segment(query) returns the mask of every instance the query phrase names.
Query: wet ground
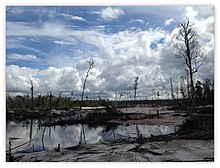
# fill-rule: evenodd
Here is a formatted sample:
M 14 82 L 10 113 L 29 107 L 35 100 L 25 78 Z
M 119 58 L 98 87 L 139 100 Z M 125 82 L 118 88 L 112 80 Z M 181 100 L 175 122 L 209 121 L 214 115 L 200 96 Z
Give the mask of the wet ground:
M 176 132 L 189 116 L 187 113 L 168 110 L 170 107 L 156 107 L 136 106 L 138 107 L 121 108 L 120 110 L 124 115 L 120 118 L 109 120 L 107 125 L 97 126 L 93 126 L 86 124 L 62 125 L 50 126 L 44 126 L 37 120 L 27 120 L 17 123 L 12 121 L 7 123 L 7 139 L 10 137 L 21 138 L 13 140 L 12 147 L 15 147 L 25 142 L 30 142 L 20 147 L 15 149 L 12 152 L 14 158 L 17 158 L 13 161 L 97 161 L 180 161 L 214 161 L 214 141 L 210 139 L 204 140 L 196 140 L 177 139 L 154 141 L 149 142 L 145 141 L 141 143 L 135 140 L 162 135 L 164 135 Z M 83 115 L 94 112 L 85 110 L 76 112 L 75 115 Z M 125 140 L 134 138 L 132 142 Z M 58 151 L 58 143 L 61 147 Z M 7 150 L 9 147 L 7 142 L 7 144 Z
M 101 161 L 106 162 L 134 162 L 138 161 L 145 162 L 162 162 L 173 161 L 171 162 L 180 161 L 214 161 L 214 146 L 213 140 L 208 140 L 204 141 L 200 140 L 172 140 L 174 141 L 162 142 L 147 142 L 141 145 L 136 143 L 129 144 L 125 143 L 106 144 L 97 144 L 83 145 L 77 146 L 67 149 L 62 148 L 58 151 L 53 150 L 31 153 L 27 154 L 23 153 L 17 153 L 14 157 L 19 157 L 19 161 L 24 162 L 35 162 L 39 161 L 48 162 L 82 162 L 86 161 L 97 162 Z
M 7 139 L 12 138 L 17 138 L 12 140 L 12 148 L 16 147 L 26 142 L 30 141 L 30 142 L 13 150 L 16 152 L 22 151 L 25 152 L 30 151 L 28 152 L 35 151 L 46 150 L 55 148 L 59 143 L 63 147 L 67 147 L 80 144 L 80 143 L 87 144 L 96 144 L 102 142 L 107 142 L 122 139 L 136 137 L 141 134 L 143 138 L 147 138 L 147 137 L 167 134 L 174 133 L 178 128 L 177 126 L 169 125 L 170 126 L 162 125 L 147 125 L 129 124 L 117 125 L 119 124 L 93 127 L 86 124 L 69 125 L 63 126 L 40 127 L 37 120 L 33 120 L 33 124 L 31 128 L 26 122 L 30 124 L 30 120 L 23 123 L 8 122 L 7 126 Z M 7 148 L 8 150 L 8 143 Z

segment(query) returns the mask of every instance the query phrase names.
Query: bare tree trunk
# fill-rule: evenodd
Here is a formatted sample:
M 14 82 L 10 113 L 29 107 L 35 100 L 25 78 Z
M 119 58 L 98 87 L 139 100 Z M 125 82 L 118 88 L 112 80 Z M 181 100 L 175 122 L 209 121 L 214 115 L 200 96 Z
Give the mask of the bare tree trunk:
M 194 24 L 190 23 L 190 22 L 188 19 L 187 21 L 180 24 L 180 28 L 179 33 L 177 36 L 177 40 L 181 43 L 177 43 L 176 45 L 177 53 L 176 52 L 177 57 L 182 58 L 183 58 L 187 67 L 189 71 L 190 83 L 190 90 L 191 110 L 194 111 L 195 109 L 195 98 L 194 91 L 193 74 L 197 72 L 198 70 L 203 64 L 206 60 L 206 59 L 202 52 L 202 47 L 199 45 L 198 36 L 195 30 Z
M 192 110 L 193 112 L 195 109 L 194 90 L 193 75 L 192 59 L 191 57 L 189 42 L 188 36 L 186 34 L 186 38 L 185 41 L 187 42 L 185 42 L 187 50 L 186 52 L 188 60 L 188 65 L 190 77 L 190 82 L 191 94 L 190 98 L 191 96 Z
M 134 100 L 136 100 L 136 92 L 138 83 L 137 80 L 138 82 L 138 77 L 136 77 L 134 83 Z
M 176 89 L 177 98 L 175 99 L 177 99 L 177 103 L 178 103 L 179 95 L 179 89 L 178 85 L 179 83 L 177 79 L 177 89 L 176 87 L 177 91 Z
M 80 111 L 83 103 L 83 101 L 85 88 L 87 80 L 87 78 L 88 78 L 90 74 L 90 70 L 94 67 L 94 63 L 95 63 L 93 59 L 91 57 L 89 62 L 88 60 L 89 67 L 87 71 L 85 79 L 84 78 L 82 93 L 81 98 Z
M 191 99 L 192 107 L 192 111 L 196 110 L 195 109 L 195 105 L 194 94 L 194 89 L 193 76 L 192 70 L 190 68 L 190 83 L 191 93 L 191 97 L 190 95 Z
M 134 89 L 134 100 L 136 100 L 136 89 Z
M 31 86 L 31 110 L 33 110 L 33 83 L 31 79 L 30 78 Z
M 32 84 L 31 91 L 31 110 L 33 110 L 33 86 Z
M 174 96 L 173 91 L 172 78 L 170 78 L 171 88 L 171 99 L 172 97 L 173 106 L 175 106 Z
M 189 99 L 190 95 L 189 86 L 190 88 L 189 83 L 189 75 L 188 70 L 186 70 L 187 76 L 187 98 Z
M 50 90 L 50 112 L 51 114 L 52 106 L 52 94 Z
M 86 77 L 83 84 L 83 88 L 81 98 L 81 100 L 80 111 L 83 103 L 84 94 L 86 82 L 89 75 L 88 76 L 89 71 L 88 69 Z

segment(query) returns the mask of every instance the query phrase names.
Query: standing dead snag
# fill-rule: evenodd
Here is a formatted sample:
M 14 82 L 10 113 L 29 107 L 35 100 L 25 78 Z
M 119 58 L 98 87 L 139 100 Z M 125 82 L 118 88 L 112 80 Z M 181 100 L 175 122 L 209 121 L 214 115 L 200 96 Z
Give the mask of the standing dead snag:
M 179 58 L 183 58 L 185 61 L 185 63 L 189 71 L 190 81 L 190 94 L 192 109 L 193 111 L 195 108 L 194 92 L 193 74 L 197 72 L 199 68 L 205 61 L 205 57 L 203 53 L 202 52 L 202 48 L 199 44 L 198 38 L 198 34 L 197 34 L 193 23 L 189 23 L 191 22 L 188 20 L 186 21 L 181 23 L 179 33 L 176 38 L 178 42 L 177 43 L 175 46 L 176 50 L 176 56 Z
M 31 109 L 33 112 L 33 83 L 31 79 L 32 78 L 28 78 L 30 79 L 31 87 Z M 30 133 L 29 138 L 30 136 L 30 142 L 32 138 L 32 131 L 33 123 L 33 119 L 31 115 L 31 120 L 30 129 Z
M 173 104 L 173 108 L 175 106 L 175 102 L 174 98 L 175 98 L 173 93 L 173 89 L 172 78 L 170 78 L 171 88 L 171 96 Z
M 33 83 L 31 79 L 32 78 L 28 78 L 30 79 L 31 87 L 31 110 L 33 110 Z
M 136 77 L 134 83 L 134 100 L 136 100 L 136 92 L 138 83 L 137 80 L 138 82 L 138 77 Z
M 49 95 L 50 101 L 50 114 L 52 110 L 52 94 L 50 90 L 50 97 Z
M 87 71 L 86 76 L 83 83 L 83 88 L 82 92 L 81 101 L 80 109 L 81 109 L 83 101 L 85 88 L 87 80 L 87 79 L 91 73 L 90 70 L 95 67 L 94 66 L 95 62 L 94 61 L 91 57 L 89 61 L 88 60 L 89 67 Z

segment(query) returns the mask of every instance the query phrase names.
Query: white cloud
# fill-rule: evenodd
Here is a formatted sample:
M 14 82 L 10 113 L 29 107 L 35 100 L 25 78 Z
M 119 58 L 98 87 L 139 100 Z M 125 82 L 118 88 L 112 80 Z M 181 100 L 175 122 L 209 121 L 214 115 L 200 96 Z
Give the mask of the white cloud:
M 39 70 L 22 67 L 20 67 L 13 65 L 9 65 L 11 66 L 7 66 L 6 72 L 7 72 L 6 78 L 7 84 L 7 91 L 15 90 L 17 91 L 22 90 L 28 92 L 30 87 L 30 82 L 29 80 L 30 76 L 33 81 L 35 91 L 37 92 L 39 91 L 45 93 L 51 91 L 52 91 L 57 94 L 62 91 L 79 91 L 81 87 L 81 85 L 80 80 L 77 80 L 78 77 L 76 71 L 72 68 L 58 68 L 50 67 L 45 70 Z
M 119 16 L 124 15 L 124 11 L 118 8 L 107 7 L 107 8 L 102 9 L 100 15 L 101 18 L 105 21 L 110 21 L 118 18 Z
M 6 90 L 9 91 L 23 92 L 24 94 L 28 89 L 29 91 L 30 85 L 30 76 L 33 80 L 33 82 L 36 87 L 38 85 L 37 82 L 34 77 L 37 74 L 38 70 L 25 67 L 20 67 L 15 65 L 11 65 L 6 67 Z
M 88 36 L 97 35 L 101 34 L 97 31 L 95 30 L 81 30 L 83 31 L 78 30 L 74 30 L 62 24 L 54 22 L 46 22 L 42 24 L 31 23 L 17 22 L 7 22 L 6 27 L 7 25 L 7 33 L 6 31 L 7 37 L 13 36 L 25 38 L 23 37 L 50 37 L 58 39 L 63 41 L 74 42 L 75 42 L 75 37 L 80 38 L 82 38 Z
M 78 16 L 76 16 L 68 14 L 61 13 L 60 16 L 62 16 L 67 19 L 70 20 L 75 20 L 82 21 L 86 21 L 86 19 L 82 17 Z
M 59 41 L 55 40 L 54 43 L 62 45 L 71 45 L 74 44 L 69 42 L 63 41 Z
M 82 88 L 82 81 L 85 75 L 86 69 L 85 71 L 83 70 L 81 75 L 78 74 L 80 74 L 75 67 L 65 67 L 61 68 L 49 67 L 47 69 L 41 70 L 33 69 L 25 67 L 21 67 L 14 65 L 9 65 L 11 66 L 7 66 L 6 71 L 7 91 L 12 92 L 17 91 L 15 92 L 19 92 L 28 93 L 30 90 L 30 81 L 29 79 L 31 78 L 33 82 L 35 91 L 35 95 L 36 97 L 38 93 L 42 93 L 47 94 L 51 91 L 55 94 L 57 95 L 61 92 L 67 92 L 69 93 L 73 91 L 75 95 L 80 95 Z M 102 82 L 97 76 L 100 74 L 100 71 L 95 68 L 92 71 L 92 73 L 89 77 L 87 82 L 90 83 L 86 89 L 91 92 L 97 92 Z
M 144 20 L 140 19 L 133 19 L 129 22 L 131 23 L 136 22 L 138 22 L 142 24 L 144 23 Z
M 214 69 L 214 36 L 214 17 L 212 16 L 208 16 L 207 18 L 203 18 L 199 17 L 198 13 L 194 8 L 190 7 L 186 7 L 182 16 L 184 16 L 184 21 L 186 17 L 191 21 L 189 22 L 194 23 L 196 32 L 198 33 L 199 37 L 199 42 L 203 47 L 203 53 L 207 56 L 207 60 L 203 66 L 202 65 L 196 74 L 195 72 L 195 79 L 203 81 L 206 78 L 210 78 L 211 80 L 213 79 Z M 178 28 L 174 28 L 171 33 L 166 36 L 164 44 L 160 51 L 161 58 L 160 62 L 160 66 L 162 71 L 162 73 L 167 82 L 168 85 L 169 83 L 169 78 L 172 77 L 176 81 L 173 83 L 177 83 L 179 76 L 183 74 L 186 67 L 185 63 L 183 59 L 177 59 L 175 55 L 175 50 L 174 45 L 176 42 L 175 36 L 179 33 Z M 169 87 L 167 84 L 167 88 Z
M 43 53 L 39 50 L 38 49 L 26 46 L 23 44 L 22 44 L 21 40 L 20 43 L 17 39 L 16 41 L 14 37 L 13 39 L 11 38 L 9 39 L 7 39 L 7 43 L 6 48 L 9 49 L 13 49 L 11 48 L 16 49 L 23 49 L 30 50 L 30 51 L 39 53 L 43 54 L 45 53 Z
M 86 95 L 89 91 L 92 95 L 104 93 L 107 97 L 112 96 L 114 92 L 133 93 L 133 88 L 134 78 L 139 75 L 138 96 L 142 96 L 147 95 L 148 99 L 152 97 L 151 89 L 161 90 L 165 90 L 161 95 L 166 94 L 170 89 L 170 77 L 174 78 L 174 86 L 177 82 L 178 76 L 182 74 L 185 67 L 183 60 L 176 58 L 174 52 L 175 37 L 178 32 L 178 27 L 170 32 L 159 28 L 155 29 L 137 30 L 124 30 L 110 34 L 106 34 L 98 30 L 75 30 L 56 23 L 45 23 L 41 26 L 21 23 L 7 23 L 7 36 L 26 36 L 31 37 L 40 36 L 53 38 L 53 42 L 60 44 L 72 43 L 73 40 L 76 44 L 80 43 L 83 47 L 73 51 L 72 53 L 63 52 L 62 54 L 50 53 L 51 57 L 48 62 L 51 62 L 51 67 L 43 70 L 33 70 L 29 68 L 25 68 L 16 66 L 7 66 L 7 90 L 14 89 L 18 89 L 23 90 L 29 88 L 28 79 L 28 75 L 31 75 L 38 89 L 44 92 L 51 91 L 55 92 L 66 91 L 74 91 L 74 94 L 78 94 L 81 92 L 82 82 L 88 67 L 86 60 L 88 56 L 94 57 L 95 63 L 95 67 L 92 71 L 91 77 L 89 76 L 86 88 Z M 214 55 L 214 16 L 209 16 L 201 19 L 194 8 L 188 7 L 185 10 L 184 16 L 189 16 L 193 18 L 199 34 L 201 42 L 204 47 L 204 51 L 207 55 L 208 59 L 207 63 L 196 73 L 196 78 L 202 79 L 213 75 L 213 71 L 214 63 L 213 59 Z M 106 16 L 107 20 L 115 19 L 119 16 L 113 18 Z M 151 47 L 152 43 L 156 45 L 156 49 Z M 167 24 L 173 21 L 169 19 Z M 74 52 L 77 55 L 72 56 Z M 88 47 L 88 51 L 84 51 Z M 24 68 L 27 73 L 24 73 Z
M 200 18 L 207 18 L 211 16 L 214 16 L 214 6 L 210 5 L 211 6 L 206 5 L 198 6 L 200 5 L 196 6 L 198 5 L 194 6 L 193 5 L 193 9 L 198 12 L 197 17 Z
M 171 24 L 171 23 L 175 21 L 175 20 L 171 18 L 172 19 L 165 20 L 164 24 L 166 25 L 164 26 L 167 26 Z
M 44 8 L 46 7 L 36 7 L 34 11 L 37 12 L 40 16 L 44 16 L 47 15 L 50 20 L 54 20 L 54 18 L 58 17 L 62 17 L 66 19 L 67 20 L 73 20 L 82 21 L 86 21 L 86 19 L 80 16 L 73 15 L 65 13 L 63 13 L 59 12 L 59 6 L 58 8 L 56 7 Z M 29 12 L 33 12 L 33 11 L 29 11 Z
M 189 6 L 185 8 L 183 12 L 182 17 L 183 20 L 188 19 L 192 21 L 196 20 L 197 14 L 198 16 L 198 11 L 195 11 L 193 7 L 191 6 Z
M 21 54 L 13 53 L 9 55 L 6 57 L 10 60 L 23 60 L 28 61 L 33 60 L 37 60 L 37 56 L 36 56 L 32 54 L 27 54 L 23 55 Z

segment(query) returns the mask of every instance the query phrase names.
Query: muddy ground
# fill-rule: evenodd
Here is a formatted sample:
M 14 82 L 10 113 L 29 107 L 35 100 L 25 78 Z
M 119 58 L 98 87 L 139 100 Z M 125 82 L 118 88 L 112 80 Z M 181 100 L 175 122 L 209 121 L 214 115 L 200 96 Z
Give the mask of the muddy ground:
M 111 120 L 110 122 L 112 122 L 120 124 L 137 124 L 156 125 L 181 125 L 187 117 L 186 113 L 180 112 L 182 113 L 175 112 L 174 110 L 170 110 L 166 109 L 169 107 L 144 107 L 136 106 L 138 107 L 121 108 L 120 111 L 124 114 L 128 115 L 132 118 L 130 119 L 123 119 L 125 118 Z
M 138 161 L 145 162 L 178 162 L 182 161 L 186 162 L 191 161 L 214 161 L 214 145 L 213 140 L 173 140 L 171 141 L 152 142 L 148 142 L 141 144 L 136 143 L 128 144 L 123 143 L 101 144 L 97 144 L 83 145 L 72 147 L 68 149 L 63 149 L 61 148 L 59 152 L 54 150 L 31 153 L 17 153 L 14 157 L 18 157 L 20 162 L 83 162 L 87 161 L 96 162 L 134 162 Z
M 214 142 L 213 137 L 207 136 L 206 131 L 203 138 L 197 135 L 192 138 L 187 138 L 186 131 L 184 134 L 185 138 L 178 138 L 164 139 L 164 141 L 162 136 L 159 141 L 155 137 L 156 141 L 141 141 L 135 140 L 131 141 L 109 142 L 101 142 L 97 144 L 82 144 L 77 146 L 66 148 L 60 148 L 60 150 L 56 150 L 56 149 L 45 151 L 30 153 L 17 153 L 13 154 L 14 161 L 29 162 L 35 162 L 39 161 L 46 162 L 56 162 L 95 161 L 102 161 L 106 162 L 111 161 L 111 162 L 136 161 L 146 162 L 151 161 L 161 162 L 168 161 L 214 161 Z M 156 107 L 136 106 L 138 107 L 121 108 L 120 111 L 122 114 L 126 114 L 126 118 L 123 117 L 109 120 L 110 123 L 131 124 L 162 125 L 174 125 L 181 126 L 188 118 L 192 116 L 184 112 L 180 112 L 169 110 L 168 111 L 169 107 Z M 198 130 L 203 133 L 204 133 L 204 130 Z M 199 125 L 204 125 L 204 122 Z M 195 114 L 198 115 L 204 115 L 202 114 Z M 152 115 L 154 117 L 148 117 Z

